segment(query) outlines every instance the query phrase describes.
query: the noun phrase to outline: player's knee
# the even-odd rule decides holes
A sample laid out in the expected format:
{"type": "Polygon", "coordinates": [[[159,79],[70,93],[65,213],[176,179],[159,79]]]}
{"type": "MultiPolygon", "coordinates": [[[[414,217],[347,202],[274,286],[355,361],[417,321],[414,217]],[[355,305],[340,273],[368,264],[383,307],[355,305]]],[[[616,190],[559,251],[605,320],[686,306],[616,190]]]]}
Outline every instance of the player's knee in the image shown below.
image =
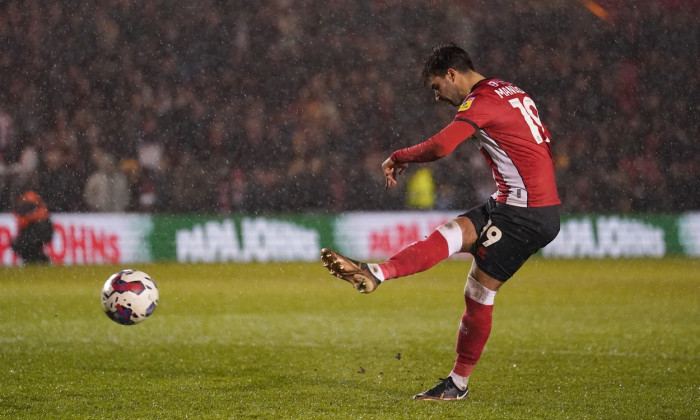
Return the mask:
{"type": "Polygon", "coordinates": [[[497,292],[488,288],[477,281],[474,276],[470,273],[467,280],[464,290],[465,297],[483,305],[494,305],[495,296],[497,292]]]}
{"type": "Polygon", "coordinates": [[[440,226],[436,229],[445,239],[448,245],[448,249],[449,255],[456,253],[461,251],[463,246],[463,232],[461,226],[456,220],[452,220],[440,226]]]}

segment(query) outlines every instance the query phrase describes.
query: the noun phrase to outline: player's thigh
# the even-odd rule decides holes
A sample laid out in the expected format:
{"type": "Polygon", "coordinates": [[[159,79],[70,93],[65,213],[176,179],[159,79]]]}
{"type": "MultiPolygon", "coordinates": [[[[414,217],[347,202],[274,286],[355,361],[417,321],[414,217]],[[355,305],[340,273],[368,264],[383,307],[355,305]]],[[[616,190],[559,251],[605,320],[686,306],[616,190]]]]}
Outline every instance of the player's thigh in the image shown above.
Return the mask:
{"type": "Polygon", "coordinates": [[[473,222],[467,217],[460,216],[454,219],[454,220],[460,227],[462,231],[462,247],[460,252],[471,252],[473,246],[478,238],[477,232],[473,222]]]}
{"type": "Polygon", "coordinates": [[[473,254],[474,252],[477,241],[483,229],[490,220],[490,215],[495,205],[495,201],[491,198],[484,203],[478,206],[472,208],[463,214],[459,215],[455,220],[461,228],[463,233],[463,238],[461,252],[468,252],[473,254]]]}

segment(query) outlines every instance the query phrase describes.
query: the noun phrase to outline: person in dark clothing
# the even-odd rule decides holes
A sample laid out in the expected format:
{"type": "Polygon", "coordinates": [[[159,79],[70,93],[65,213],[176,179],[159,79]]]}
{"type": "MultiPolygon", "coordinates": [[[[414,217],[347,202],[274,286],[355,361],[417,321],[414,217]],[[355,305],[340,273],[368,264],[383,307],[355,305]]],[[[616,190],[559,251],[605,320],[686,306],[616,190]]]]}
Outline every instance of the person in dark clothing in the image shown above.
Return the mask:
{"type": "Polygon", "coordinates": [[[53,236],[53,226],[48,209],[39,195],[35,192],[30,190],[23,193],[17,200],[12,211],[18,222],[18,234],[12,242],[11,246],[14,252],[21,257],[26,264],[43,263],[49,263],[50,259],[45,253],[43,249],[45,245],[51,241],[53,236]]]}

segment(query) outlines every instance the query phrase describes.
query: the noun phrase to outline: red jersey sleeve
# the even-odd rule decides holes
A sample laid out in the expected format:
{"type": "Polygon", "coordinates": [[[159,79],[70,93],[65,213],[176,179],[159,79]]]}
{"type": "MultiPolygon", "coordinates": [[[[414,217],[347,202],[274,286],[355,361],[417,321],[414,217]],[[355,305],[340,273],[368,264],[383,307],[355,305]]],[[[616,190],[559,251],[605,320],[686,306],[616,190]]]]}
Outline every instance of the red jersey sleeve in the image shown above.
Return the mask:
{"type": "Polygon", "coordinates": [[[392,160],[397,163],[417,163],[434,161],[448,155],[461,143],[470,137],[477,130],[472,122],[456,119],[442,130],[438,133],[427,140],[417,145],[395,151],[391,156],[392,160]]]}
{"type": "Polygon", "coordinates": [[[459,108],[455,117],[455,120],[468,122],[474,126],[476,130],[495,124],[500,113],[493,113],[494,102],[492,98],[482,92],[477,91],[469,94],[459,108]]]}

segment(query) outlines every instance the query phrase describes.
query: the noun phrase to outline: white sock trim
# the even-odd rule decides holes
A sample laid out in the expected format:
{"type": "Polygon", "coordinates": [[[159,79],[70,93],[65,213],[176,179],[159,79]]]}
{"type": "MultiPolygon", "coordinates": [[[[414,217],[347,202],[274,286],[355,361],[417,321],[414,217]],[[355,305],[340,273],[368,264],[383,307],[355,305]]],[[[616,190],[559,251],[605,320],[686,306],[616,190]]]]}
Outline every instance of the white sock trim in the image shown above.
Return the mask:
{"type": "Polygon", "coordinates": [[[464,292],[465,296],[481,304],[486,305],[494,305],[495,296],[497,292],[489,289],[477,282],[474,277],[470,274],[468,277],[464,292]]]}
{"type": "Polygon", "coordinates": [[[454,219],[440,226],[436,229],[445,239],[448,245],[448,250],[450,256],[458,252],[462,249],[463,234],[462,230],[458,223],[454,219]]]}
{"type": "Polygon", "coordinates": [[[378,264],[372,263],[367,263],[368,267],[374,276],[378,278],[381,282],[385,281],[384,275],[381,269],[378,264]]]}
{"type": "Polygon", "coordinates": [[[453,371],[452,371],[449,376],[450,377],[451,377],[454,383],[459,389],[463,391],[467,388],[468,384],[469,377],[466,377],[458,375],[453,371]]]}

